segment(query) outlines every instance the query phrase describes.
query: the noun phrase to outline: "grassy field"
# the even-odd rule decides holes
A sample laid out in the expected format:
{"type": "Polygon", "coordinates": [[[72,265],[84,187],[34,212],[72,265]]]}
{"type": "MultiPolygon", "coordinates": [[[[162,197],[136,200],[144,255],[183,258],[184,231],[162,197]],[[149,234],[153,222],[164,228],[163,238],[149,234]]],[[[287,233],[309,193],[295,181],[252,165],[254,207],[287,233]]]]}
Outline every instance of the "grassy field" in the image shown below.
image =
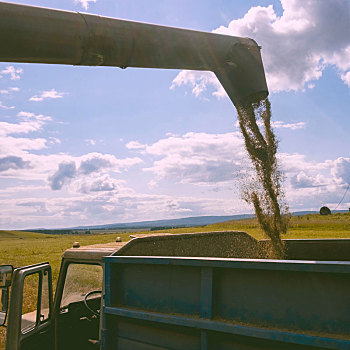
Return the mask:
{"type": "MultiPolygon", "coordinates": [[[[350,238],[350,213],[339,213],[328,216],[322,216],[317,214],[313,214],[302,216],[296,216],[292,217],[290,226],[287,234],[282,237],[283,239],[302,238],[350,238]]],[[[246,220],[231,221],[199,227],[168,230],[164,231],[164,232],[179,233],[188,232],[213,231],[237,230],[246,232],[259,240],[266,238],[259,226],[256,219],[244,219],[246,220]]],[[[163,231],[154,231],[157,232],[163,232],[163,231]]]]}
{"type": "MultiPolygon", "coordinates": [[[[61,257],[64,251],[71,247],[74,241],[79,241],[81,245],[87,245],[99,243],[114,242],[117,235],[124,241],[130,240],[129,233],[119,233],[108,231],[110,233],[83,235],[50,235],[37,233],[17,231],[0,231],[0,264],[11,264],[14,266],[23,266],[47,261],[51,264],[53,276],[53,284],[55,289],[60,267],[61,257]]],[[[292,218],[290,228],[287,234],[283,238],[350,238],[350,213],[340,213],[329,216],[322,216],[314,214],[292,218]]],[[[261,239],[265,238],[255,219],[247,219],[245,220],[228,222],[199,227],[168,230],[166,232],[176,233],[193,232],[235,230],[243,231],[248,233],[257,239],[261,239]]],[[[4,349],[4,328],[0,328],[0,349],[4,349]]],[[[151,232],[147,231],[146,233],[159,233],[164,231],[155,231],[151,232]]]]}

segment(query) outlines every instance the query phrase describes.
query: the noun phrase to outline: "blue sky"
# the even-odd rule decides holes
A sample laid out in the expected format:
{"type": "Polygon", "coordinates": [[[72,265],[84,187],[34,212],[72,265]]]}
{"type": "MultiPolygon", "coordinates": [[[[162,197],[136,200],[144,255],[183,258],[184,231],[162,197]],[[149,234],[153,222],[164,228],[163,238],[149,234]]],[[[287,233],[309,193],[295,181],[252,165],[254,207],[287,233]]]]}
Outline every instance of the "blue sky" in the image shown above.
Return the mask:
{"type": "MultiPolygon", "coordinates": [[[[203,215],[230,215],[253,212],[240,198],[240,185],[249,166],[237,125],[236,111],[213,75],[205,72],[127,68],[83,67],[0,63],[0,229],[14,229],[40,227],[61,227],[172,218],[203,215]]],[[[350,183],[349,131],[350,127],[350,15],[348,0],[321,1],[317,0],[250,1],[162,0],[135,1],[125,0],[66,0],[54,1],[24,0],[10,2],[75,11],[82,11],[105,16],[254,38],[261,46],[272,105],[274,127],[280,141],[279,160],[285,175],[286,198],[291,210],[318,210],[323,204],[335,209],[350,183]]],[[[347,210],[350,206],[350,189],[338,208],[347,210]]]]}

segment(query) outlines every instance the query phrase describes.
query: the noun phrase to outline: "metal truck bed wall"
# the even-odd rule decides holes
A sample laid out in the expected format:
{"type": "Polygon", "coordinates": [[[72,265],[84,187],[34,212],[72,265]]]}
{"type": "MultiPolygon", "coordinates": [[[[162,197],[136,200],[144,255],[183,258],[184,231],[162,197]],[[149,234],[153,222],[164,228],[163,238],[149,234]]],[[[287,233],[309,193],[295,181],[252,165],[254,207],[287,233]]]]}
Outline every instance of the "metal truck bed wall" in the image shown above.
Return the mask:
{"type": "Polygon", "coordinates": [[[194,349],[237,350],[271,349],[350,349],[350,262],[339,262],[237,259],[156,257],[122,257],[113,256],[104,258],[105,266],[105,305],[103,313],[102,349],[160,350],[165,349],[190,350],[194,349]]]}

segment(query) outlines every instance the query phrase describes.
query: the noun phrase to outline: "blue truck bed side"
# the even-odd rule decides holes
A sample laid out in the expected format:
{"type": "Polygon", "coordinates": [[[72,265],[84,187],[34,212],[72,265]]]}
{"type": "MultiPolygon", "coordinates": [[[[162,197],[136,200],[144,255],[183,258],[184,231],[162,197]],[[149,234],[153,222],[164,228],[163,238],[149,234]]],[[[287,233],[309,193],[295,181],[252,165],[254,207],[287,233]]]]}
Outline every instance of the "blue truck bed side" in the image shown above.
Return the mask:
{"type": "Polygon", "coordinates": [[[105,305],[103,311],[103,324],[102,341],[104,350],[111,349],[157,350],[164,349],[211,349],[220,350],[237,349],[241,350],[268,349],[350,349],[350,262],[322,261],[305,261],[209,258],[155,257],[122,257],[113,256],[104,258],[105,266],[105,305]]]}

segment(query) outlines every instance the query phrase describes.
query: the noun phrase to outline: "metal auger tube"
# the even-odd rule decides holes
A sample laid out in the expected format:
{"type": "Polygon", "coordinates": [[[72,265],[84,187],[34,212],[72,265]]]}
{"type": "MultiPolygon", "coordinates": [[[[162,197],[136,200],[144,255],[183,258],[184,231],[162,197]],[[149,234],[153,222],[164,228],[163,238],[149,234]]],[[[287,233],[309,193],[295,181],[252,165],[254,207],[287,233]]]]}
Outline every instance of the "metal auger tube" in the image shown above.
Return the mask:
{"type": "Polygon", "coordinates": [[[260,100],[268,96],[268,91],[259,46],[251,39],[141,23],[87,14],[0,2],[0,61],[7,62],[38,63],[95,66],[137,67],[213,71],[234,103],[249,99],[260,100]]]}

